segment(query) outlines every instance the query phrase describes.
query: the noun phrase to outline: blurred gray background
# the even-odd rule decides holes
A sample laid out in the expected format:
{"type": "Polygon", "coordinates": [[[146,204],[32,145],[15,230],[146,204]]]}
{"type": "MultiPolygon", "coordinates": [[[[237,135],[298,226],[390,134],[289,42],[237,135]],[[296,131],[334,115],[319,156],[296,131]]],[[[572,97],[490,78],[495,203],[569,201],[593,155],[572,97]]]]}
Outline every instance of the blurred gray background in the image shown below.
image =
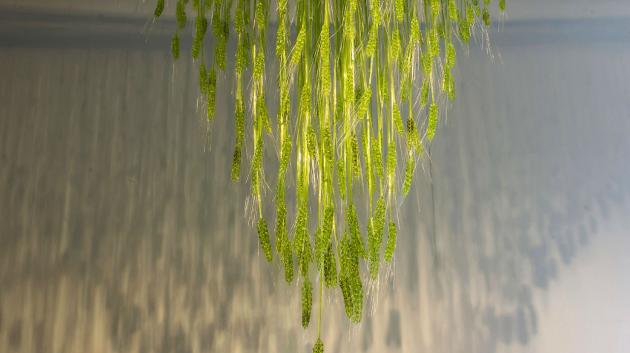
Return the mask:
{"type": "MultiPolygon", "coordinates": [[[[168,49],[173,20],[151,23],[153,1],[0,0],[0,352],[308,352],[316,335],[314,325],[305,332],[300,328],[299,287],[285,285],[279,266],[266,264],[246,212],[247,185],[229,182],[232,145],[232,84],[220,78],[218,117],[209,130],[200,111],[195,67],[187,54],[174,64],[168,49]]],[[[323,335],[328,352],[630,352],[630,209],[627,204],[630,188],[630,4],[624,1],[507,1],[507,15],[490,30],[491,48],[481,38],[457,61],[457,99],[450,107],[447,123],[440,124],[430,163],[425,159],[409,197],[399,206],[400,232],[395,265],[383,269],[379,282],[369,287],[368,314],[359,326],[347,323],[338,294],[327,296],[323,335]]]]}

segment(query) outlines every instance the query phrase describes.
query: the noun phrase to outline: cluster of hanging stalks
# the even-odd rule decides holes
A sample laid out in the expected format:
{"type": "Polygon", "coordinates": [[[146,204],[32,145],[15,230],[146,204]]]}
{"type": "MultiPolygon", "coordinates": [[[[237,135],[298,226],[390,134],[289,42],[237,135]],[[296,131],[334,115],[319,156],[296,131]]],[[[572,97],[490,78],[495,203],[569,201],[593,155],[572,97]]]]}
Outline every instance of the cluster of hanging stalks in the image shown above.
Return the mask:
{"type": "MultiPolygon", "coordinates": [[[[177,29],[172,39],[172,55],[176,60],[180,54],[180,38],[190,18],[194,18],[192,57],[198,63],[200,90],[207,104],[208,121],[212,121],[215,114],[217,73],[226,70],[226,56],[234,55],[234,111],[235,139],[231,175],[234,181],[241,179],[244,143],[253,145],[249,175],[252,196],[257,205],[257,228],[262,251],[268,261],[278,258],[283,267],[286,282],[293,282],[296,262],[302,289],[302,326],[307,327],[311,320],[313,293],[310,272],[320,275],[317,290],[319,295],[318,336],[312,352],[323,352],[320,330],[324,291],[340,289],[347,317],[355,323],[362,319],[364,298],[364,280],[377,278],[381,259],[391,263],[396,246],[395,206],[398,198],[409,193],[418,161],[425,155],[425,146],[431,142],[443,117],[447,100],[455,97],[454,70],[457,46],[468,44],[477,27],[490,25],[489,0],[318,0],[274,1],[273,8],[270,0],[176,0],[177,29]],[[265,140],[273,142],[279,159],[274,196],[268,200],[275,204],[275,252],[272,247],[269,228],[263,216],[265,173],[263,162],[265,140]],[[268,113],[265,92],[278,91],[279,104],[273,125],[268,113]],[[265,47],[274,45],[279,71],[270,76],[266,67],[265,47]],[[287,219],[287,187],[295,188],[295,221],[287,219]],[[229,36],[236,38],[236,53],[226,53],[229,36]],[[213,46],[204,45],[208,29],[211,33],[213,46]],[[364,208],[367,220],[359,220],[359,208],[364,208]],[[361,262],[367,263],[365,279],[361,274],[361,262]],[[289,171],[296,178],[288,180],[289,171]]],[[[164,0],[158,0],[154,16],[159,18],[164,9],[164,0]]],[[[505,0],[498,0],[499,10],[505,10],[505,0]]]]}

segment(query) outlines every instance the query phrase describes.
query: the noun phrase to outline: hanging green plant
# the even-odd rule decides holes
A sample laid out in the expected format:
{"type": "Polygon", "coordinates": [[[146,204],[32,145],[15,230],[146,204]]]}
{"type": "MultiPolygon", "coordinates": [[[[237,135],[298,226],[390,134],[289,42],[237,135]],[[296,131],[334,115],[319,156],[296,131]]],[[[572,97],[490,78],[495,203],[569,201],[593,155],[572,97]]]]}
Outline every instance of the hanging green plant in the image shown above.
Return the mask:
{"type": "MultiPolygon", "coordinates": [[[[248,171],[252,195],[257,205],[257,228],[263,256],[271,262],[275,254],[284,268],[285,281],[292,282],[297,264],[302,298],[302,326],[310,324],[313,299],[311,272],[319,275],[316,293],[319,297],[317,337],[313,352],[323,352],[324,348],[320,335],[324,291],[338,288],[344,302],[346,315],[353,322],[359,322],[363,316],[364,281],[377,279],[382,258],[388,263],[392,261],[396,244],[395,204],[410,191],[417,163],[425,154],[425,145],[433,140],[447,101],[456,97],[453,70],[456,60],[456,40],[468,44],[475,27],[490,26],[489,0],[434,0],[295,0],[278,0],[273,10],[269,0],[177,0],[175,12],[177,26],[171,42],[172,58],[178,59],[180,52],[180,35],[194,18],[192,56],[199,68],[200,95],[204,95],[209,123],[214,120],[218,72],[226,70],[226,55],[234,55],[235,71],[227,77],[234,79],[234,121],[235,133],[231,177],[237,182],[244,171],[248,171]],[[277,171],[265,169],[263,155],[269,139],[278,150],[279,162],[277,171]],[[279,71],[269,76],[265,51],[273,35],[279,71]],[[279,103],[273,126],[268,113],[265,92],[278,91],[279,103]],[[264,202],[275,203],[274,240],[270,235],[263,211],[264,202]],[[277,176],[274,197],[265,198],[265,172],[277,176]],[[250,169],[243,168],[245,144],[252,144],[250,169]],[[297,211],[293,222],[287,219],[287,202],[293,203],[297,211]],[[236,38],[235,53],[226,53],[229,36],[236,38]],[[209,24],[213,47],[205,45],[209,24]],[[287,200],[287,188],[295,189],[295,199],[287,200]],[[362,222],[357,215],[360,208],[367,216],[362,222]],[[288,172],[296,176],[289,186],[288,172]],[[361,263],[366,266],[362,276],[361,263]]],[[[157,0],[154,16],[159,18],[166,8],[163,0],[157,0]]],[[[499,10],[505,10],[505,0],[498,0],[499,10]]]]}

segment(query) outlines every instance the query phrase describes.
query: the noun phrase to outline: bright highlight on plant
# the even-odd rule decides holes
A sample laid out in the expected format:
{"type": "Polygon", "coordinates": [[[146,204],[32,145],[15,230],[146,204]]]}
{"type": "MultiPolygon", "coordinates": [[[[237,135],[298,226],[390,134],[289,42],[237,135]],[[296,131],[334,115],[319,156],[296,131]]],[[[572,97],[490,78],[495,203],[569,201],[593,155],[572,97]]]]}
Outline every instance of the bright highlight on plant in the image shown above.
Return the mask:
{"type": "MultiPolygon", "coordinates": [[[[324,352],[320,333],[324,291],[338,288],[344,302],[346,315],[353,322],[359,322],[363,316],[364,281],[377,279],[382,257],[388,263],[392,261],[396,245],[395,207],[397,199],[410,191],[417,163],[425,155],[425,147],[435,137],[447,100],[455,98],[454,68],[456,63],[456,44],[468,44],[477,27],[490,25],[489,0],[393,0],[276,0],[247,0],[176,0],[176,29],[171,42],[172,57],[177,60],[180,55],[180,38],[189,22],[193,22],[192,58],[198,63],[200,91],[206,102],[208,121],[213,122],[216,106],[217,74],[226,70],[226,58],[233,57],[234,71],[227,76],[234,81],[234,142],[231,176],[237,182],[246,172],[257,207],[257,228],[262,252],[267,260],[279,259],[287,282],[293,282],[295,266],[301,283],[302,325],[306,328],[310,324],[313,305],[313,289],[310,273],[318,274],[318,336],[312,352],[324,352]],[[268,220],[273,224],[275,252],[267,222],[263,217],[263,206],[271,201],[275,206],[275,219],[268,220]],[[277,170],[265,169],[263,151],[275,148],[279,161],[277,170]],[[270,117],[265,92],[278,92],[279,100],[276,117],[270,117]],[[279,70],[271,74],[267,66],[266,49],[269,45],[274,47],[279,70]],[[275,176],[275,192],[265,193],[267,172],[275,176]],[[253,147],[249,168],[244,166],[246,145],[253,147]],[[227,53],[227,44],[231,35],[236,41],[235,53],[227,53]],[[296,210],[294,220],[288,219],[287,202],[296,210]],[[287,198],[289,188],[295,190],[295,198],[287,198]],[[361,263],[366,265],[362,276],[361,263]]],[[[160,18],[165,8],[164,0],[157,0],[154,16],[160,18]]],[[[505,10],[505,0],[498,0],[499,10],[505,10]]]]}

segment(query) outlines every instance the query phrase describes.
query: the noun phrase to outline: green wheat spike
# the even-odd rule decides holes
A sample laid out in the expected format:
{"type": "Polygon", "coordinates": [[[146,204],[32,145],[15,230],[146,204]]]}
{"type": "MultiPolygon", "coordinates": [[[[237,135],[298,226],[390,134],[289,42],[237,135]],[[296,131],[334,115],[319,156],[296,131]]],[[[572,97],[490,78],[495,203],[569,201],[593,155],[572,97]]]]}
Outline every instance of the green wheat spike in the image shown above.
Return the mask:
{"type": "Polygon", "coordinates": [[[270,262],[272,261],[272,252],[267,224],[264,218],[260,218],[258,222],[258,226],[257,227],[260,243],[267,261],[270,262]]]}
{"type": "Polygon", "coordinates": [[[422,82],[421,93],[421,106],[423,107],[427,104],[428,100],[429,88],[429,82],[428,78],[424,78],[422,82]]]}
{"type": "Polygon", "coordinates": [[[315,158],[317,154],[317,139],[315,130],[311,127],[309,127],[307,135],[307,148],[310,155],[315,158]]]}
{"type": "Polygon", "coordinates": [[[314,346],[313,347],[313,353],[324,353],[324,345],[320,337],[319,339],[319,336],[314,346]]]}
{"type": "Polygon", "coordinates": [[[428,37],[429,51],[432,58],[436,58],[439,57],[440,52],[440,48],[439,35],[437,29],[434,27],[429,33],[428,37]]]}
{"type": "Polygon", "coordinates": [[[329,68],[330,66],[330,31],[328,23],[322,23],[322,29],[320,33],[320,55],[321,59],[320,76],[322,87],[322,91],[326,93],[330,91],[331,87],[331,81],[329,68]]]}
{"type": "Polygon", "coordinates": [[[284,174],[287,171],[290,160],[292,148],[292,143],[291,138],[287,135],[284,140],[282,144],[281,157],[280,169],[280,173],[284,174]]]}
{"type": "Polygon", "coordinates": [[[405,173],[405,177],[403,185],[403,195],[407,195],[410,190],[410,189],[413,179],[415,168],[415,160],[413,156],[414,155],[410,155],[407,160],[405,173]]]}
{"type": "Polygon", "coordinates": [[[171,52],[173,59],[177,60],[179,58],[180,52],[180,41],[178,32],[175,32],[175,33],[172,38],[171,43],[171,52]]]}
{"type": "Polygon", "coordinates": [[[324,153],[326,161],[329,165],[332,165],[334,156],[332,142],[329,129],[325,129],[322,134],[323,135],[324,153]]]}
{"type": "Polygon", "coordinates": [[[436,19],[439,17],[441,5],[441,1],[439,0],[431,0],[430,4],[431,6],[431,14],[434,19],[436,19]]]}
{"type": "Polygon", "coordinates": [[[262,137],[258,139],[255,147],[254,154],[252,161],[251,174],[251,188],[253,195],[255,195],[258,200],[261,200],[260,189],[259,190],[260,184],[260,173],[262,166],[263,142],[262,137]]]}
{"type": "Polygon", "coordinates": [[[380,178],[383,176],[383,168],[382,153],[381,149],[380,140],[376,138],[372,137],[371,140],[371,160],[373,164],[372,168],[374,171],[376,176],[380,178]]]}
{"type": "Polygon", "coordinates": [[[276,41],[276,47],[275,49],[277,58],[278,57],[282,57],[284,54],[286,50],[287,44],[287,40],[286,25],[284,24],[284,20],[280,20],[278,23],[278,27],[276,41]]]}
{"type": "Polygon", "coordinates": [[[344,200],[346,195],[345,184],[345,170],[343,160],[339,159],[337,161],[337,178],[339,194],[341,199],[344,200]]]}
{"type": "Polygon", "coordinates": [[[185,4],[184,0],[178,0],[178,1],[176,5],[176,19],[177,25],[180,30],[186,27],[187,18],[185,10],[185,4]]]}
{"type": "Polygon", "coordinates": [[[396,224],[394,222],[390,222],[389,224],[388,237],[387,243],[385,251],[385,255],[384,257],[386,262],[390,263],[392,261],[396,246],[396,242],[397,234],[396,224]]]}
{"type": "Polygon", "coordinates": [[[276,216],[277,219],[276,224],[276,248],[284,269],[285,280],[287,283],[291,283],[293,279],[293,259],[292,248],[288,236],[286,207],[283,199],[278,201],[278,204],[276,216]]]}
{"type": "Polygon", "coordinates": [[[404,0],[396,0],[396,18],[399,23],[404,21],[404,0]]]}
{"type": "Polygon", "coordinates": [[[364,295],[363,291],[363,287],[358,270],[358,268],[354,275],[355,276],[350,277],[350,282],[352,301],[352,314],[350,318],[352,322],[356,323],[360,322],[362,317],[363,301],[364,295]]]}
{"type": "Polygon", "coordinates": [[[506,5],[506,4],[505,0],[499,0],[499,8],[501,12],[505,11],[506,5]]]}
{"type": "Polygon", "coordinates": [[[332,242],[330,242],[327,251],[324,258],[324,277],[326,286],[330,288],[335,286],[337,282],[337,268],[335,256],[332,247],[332,242]]]}
{"type": "Polygon", "coordinates": [[[393,113],[394,123],[398,133],[402,136],[405,132],[401,114],[397,103],[395,102],[394,101],[393,108],[393,113]]]}
{"type": "Polygon", "coordinates": [[[460,16],[459,25],[458,23],[459,31],[459,35],[462,40],[465,44],[468,44],[470,40],[470,27],[472,23],[469,19],[470,18],[469,14],[473,14],[471,8],[467,8],[466,11],[466,15],[464,16],[460,16]]]}
{"type": "Polygon", "coordinates": [[[206,18],[202,16],[198,16],[196,20],[196,31],[192,49],[192,55],[194,59],[198,58],[203,41],[207,28],[207,22],[206,18]]]}
{"type": "Polygon", "coordinates": [[[256,59],[254,65],[254,71],[253,76],[255,81],[260,81],[262,78],[264,74],[265,66],[265,61],[264,50],[261,49],[257,54],[256,59]]]}
{"type": "Polygon", "coordinates": [[[454,0],[449,0],[448,3],[448,7],[449,19],[454,22],[457,22],[459,17],[456,1],[454,0]]]}
{"type": "Polygon", "coordinates": [[[305,45],[306,39],[306,27],[304,22],[302,25],[297,37],[296,42],[293,49],[291,53],[290,62],[290,67],[296,67],[300,60],[305,45]]]}
{"type": "Polygon", "coordinates": [[[491,24],[490,13],[487,7],[484,7],[482,15],[483,19],[483,22],[485,26],[490,26],[491,24]]]}
{"type": "Polygon", "coordinates": [[[425,79],[429,77],[432,71],[433,59],[430,54],[431,53],[423,53],[421,57],[422,66],[423,72],[425,79]]]}
{"type": "Polygon", "coordinates": [[[210,70],[207,81],[207,99],[208,103],[207,116],[209,121],[213,120],[215,115],[216,95],[216,73],[213,65],[213,67],[210,70]]]}
{"type": "Polygon", "coordinates": [[[299,268],[302,276],[306,277],[308,274],[309,264],[311,260],[311,249],[310,238],[307,227],[308,223],[308,210],[307,205],[303,205],[299,208],[296,223],[294,246],[299,268]]]}
{"type": "Polygon", "coordinates": [[[206,95],[207,95],[208,91],[208,76],[206,67],[204,62],[199,63],[199,87],[201,94],[206,95]]]}
{"type": "Polygon", "coordinates": [[[411,29],[410,40],[415,44],[421,44],[422,40],[421,30],[420,29],[420,25],[417,16],[414,14],[412,17],[411,23],[410,25],[411,29]]]}
{"type": "Polygon", "coordinates": [[[322,231],[323,231],[322,235],[324,242],[324,244],[328,244],[331,240],[334,220],[334,207],[332,206],[327,206],[324,212],[324,218],[322,227],[322,231]]]}
{"type": "Polygon", "coordinates": [[[388,146],[387,157],[387,173],[390,177],[394,176],[396,168],[397,162],[396,149],[395,145],[392,141],[388,146]]]}
{"type": "Polygon", "coordinates": [[[356,255],[362,258],[366,258],[367,254],[362,238],[360,230],[359,222],[358,218],[354,204],[350,204],[349,209],[347,213],[347,223],[349,227],[350,234],[352,242],[353,250],[358,254],[356,255]]]}
{"type": "Polygon", "coordinates": [[[231,177],[233,181],[238,181],[240,177],[241,152],[241,148],[237,145],[234,150],[233,157],[231,172],[231,177]]]}
{"type": "Polygon", "coordinates": [[[245,129],[244,114],[245,114],[243,102],[242,97],[239,97],[242,93],[237,92],[237,96],[235,106],[235,120],[236,140],[236,144],[240,147],[242,146],[244,139],[245,129]]]}
{"type": "Polygon", "coordinates": [[[359,158],[359,154],[358,139],[356,135],[357,134],[352,134],[351,144],[352,162],[352,172],[353,176],[358,177],[360,177],[361,173],[361,167],[359,158]]]}
{"type": "Polygon", "coordinates": [[[374,21],[370,30],[369,35],[368,41],[365,48],[366,55],[368,58],[372,58],[375,54],[378,36],[378,24],[374,21]]]}
{"type": "Polygon", "coordinates": [[[430,106],[428,118],[429,119],[427,131],[427,137],[429,141],[432,141],[435,135],[437,127],[438,117],[438,108],[437,104],[433,103],[430,106]]]}
{"type": "Polygon", "coordinates": [[[385,199],[382,195],[377,201],[374,218],[375,222],[375,231],[381,234],[376,234],[381,238],[384,231],[385,222],[386,214],[387,209],[385,199]]]}
{"type": "Polygon", "coordinates": [[[469,7],[466,9],[466,13],[467,21],[468,25],[471,26],[474,24],[475,20],[475,16],[480,13],[479,6],[477,5],[473,7],[469,7]]]}
{"type": "Polygon", "coordinates": [[[312,286],[310,281],[308,278],[304,278],[302,289],[302,325],[304,329],[309,326],[310,321],[312,305],[312,286]]]}
{"type": "Polygon", "coordinates": [[[390,60],[394,63],[399,56],[400,56],[401,46],[401,42],[398,28],[396,26],[392,32],[390,48],[391,53],[390,56],[390,60]]]}
{"type": "Polygon", "coordinates": [[[455,48],[452,42],[453,41],[449,41],[446,47],[446,58],[445,63],[446,61],[446,67],[450,69],[454,67],[456,62],[456,53],[455,48]]]}
{"type": "Polygon", "coordinates": [[[412,116],[410,116],[407,121],[407,138],[409,147],[414,149],[418,149],[420,146],[420,141],[419,136],[415,122],[415,121],[412,116]]]}
{"type": "Polygon", "coordinates": [[[347,318],[351,318],[354,311],[353,306],[351,290],[348,279],[347,275],[341,275],[339,279],[339,285],[341,289],[342,295],[344,302],[345,311],[347,318]]]}
{"type": "Polygon", "coordinates": [[[156,5],[154,12],[154,16],[155,18],[159,18],[162,14],[164,9],[165,1],[163,0],[157,0],[156,5]]]}
{"type": "Polygon", "coordinates": [[[257,29],[262,32],[265,28],[266,21],[265,20],[264,5],[262,1],[257,1],[256,5],[255,14],[255,18],[257,29]]]}
{"type": "Polygon", "coordinates": [[[377,277],[379,268],[379,253],[378,248],[379,246],[377,233],[374,228],[373,222],[368,222],[367,230],[368,234],[368,244],[369,254],[368,259],[369,261],[368,266],[371,278],[374,279],[377,277]]]}
{"type": "Polygon", "coordinates": [[[371,102],[371,97],[372,93],[370,87],[363,92],[361,96],[356,114],[358,119],[365,119],[371,102]]]}

